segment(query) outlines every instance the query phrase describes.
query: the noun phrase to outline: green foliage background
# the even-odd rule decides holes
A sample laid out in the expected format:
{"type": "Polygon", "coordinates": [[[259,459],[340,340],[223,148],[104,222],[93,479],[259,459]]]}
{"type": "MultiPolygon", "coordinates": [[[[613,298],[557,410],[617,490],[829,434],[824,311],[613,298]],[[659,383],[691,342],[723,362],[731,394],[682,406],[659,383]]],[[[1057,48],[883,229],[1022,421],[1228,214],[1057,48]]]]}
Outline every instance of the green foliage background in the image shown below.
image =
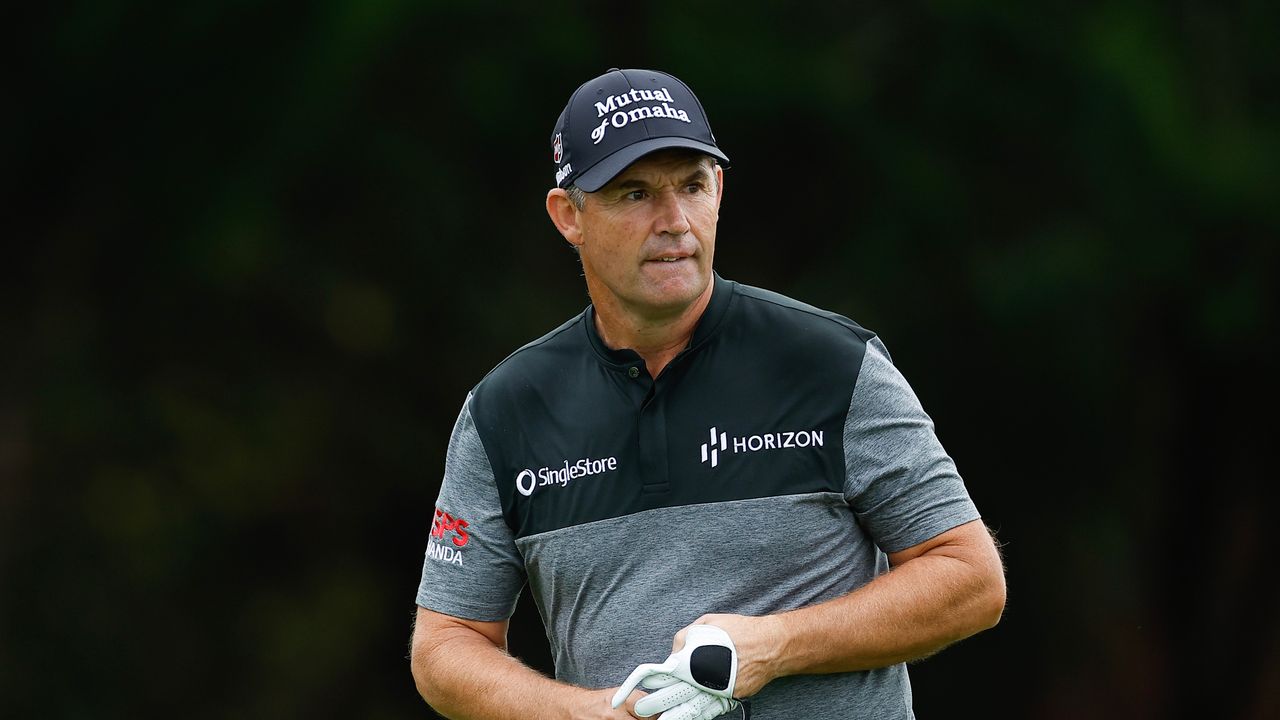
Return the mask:
{"type": "MultiPolygon", "coordinates": [[[[409,677],[405,643],[448,432],[468,388],[507,353],[577,312],[588,302],[574,259],[545,217],[550,127],[572,89],[610,66],[664,68],[696,89],[730,158],[716,264],[723,275],[839,311],[880,333],[924,402],[985,516],[1006,545],[1011,599],[1000,627],[912,667],[920,717],[1280,717],[1280,625],[1276,619],[1273,463],[1280,166],[1280,6],[1267,2],[875,3],[787,6],[764,3],[508,4],[493,2],[144,3],[119,0],[29,7],[17,21],[4,127],[5,243],[0,282],[0,717],[430,718],[409,677]]],[[[523,600],[511,633],[514,650],[544,669],[548,658],[536,612],[523,600]]]]}

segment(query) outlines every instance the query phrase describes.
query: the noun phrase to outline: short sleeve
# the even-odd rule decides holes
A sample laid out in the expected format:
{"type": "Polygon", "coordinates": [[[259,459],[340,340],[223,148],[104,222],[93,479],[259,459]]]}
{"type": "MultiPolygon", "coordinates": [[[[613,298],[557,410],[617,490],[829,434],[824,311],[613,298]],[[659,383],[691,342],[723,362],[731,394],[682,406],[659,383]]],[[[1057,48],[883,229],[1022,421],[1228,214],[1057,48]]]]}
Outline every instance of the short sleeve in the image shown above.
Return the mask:
{"type": "Polygon", "coordinates": [[[885,553],[901,551],[979,517],[952,459],[947,455],[935,433],[933,423],[902,374],[894,366],[883,343],[876,337],[868,342],[861,370],[852,396],[843,436],[846,465],[845,496],[859,521],[885,553]]]}
{"type": "Polygon", "coordinates": [[[481,621],[498,621],[510,618],[525,580],[524,564],[503,515],[490,463],[470,412],[470,395],[456,422],[448,447],[444,476],[435,509],[417,597],[417,605],[452,616],[481,621]]]}

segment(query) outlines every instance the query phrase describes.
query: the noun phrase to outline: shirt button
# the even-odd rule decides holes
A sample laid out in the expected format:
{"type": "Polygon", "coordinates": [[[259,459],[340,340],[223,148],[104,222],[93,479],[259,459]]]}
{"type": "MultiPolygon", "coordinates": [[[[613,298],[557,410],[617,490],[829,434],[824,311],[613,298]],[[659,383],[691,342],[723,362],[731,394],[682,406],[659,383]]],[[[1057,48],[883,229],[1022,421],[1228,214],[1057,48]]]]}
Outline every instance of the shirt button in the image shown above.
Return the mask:
{"type": "Polygon", "coordinates": [[[628,368],[628,373],[629,377],[633,379],[638,378],[640,372],[637,366],[633,366],[628,368]]]}

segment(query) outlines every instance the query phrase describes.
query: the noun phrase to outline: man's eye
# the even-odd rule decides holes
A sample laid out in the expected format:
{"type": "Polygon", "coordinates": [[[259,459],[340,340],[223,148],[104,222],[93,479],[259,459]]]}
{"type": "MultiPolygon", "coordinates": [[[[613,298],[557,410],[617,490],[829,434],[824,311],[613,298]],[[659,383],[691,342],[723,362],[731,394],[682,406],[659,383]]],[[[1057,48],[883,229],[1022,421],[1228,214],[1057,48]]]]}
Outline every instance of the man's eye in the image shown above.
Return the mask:
{"type": "Polygon", "coordinates": [[[699,183],[693,183],[685,187],[687,193],[694,194],[699,193],[703,191],[703,186],[699,183]]]}
{"type": "Polygon", "coordinates": [[[630,200],[636,201],[643,200],[646,196],[645,191],[641,190],[634,190],[627,193],[626,198],[630,200]]]}

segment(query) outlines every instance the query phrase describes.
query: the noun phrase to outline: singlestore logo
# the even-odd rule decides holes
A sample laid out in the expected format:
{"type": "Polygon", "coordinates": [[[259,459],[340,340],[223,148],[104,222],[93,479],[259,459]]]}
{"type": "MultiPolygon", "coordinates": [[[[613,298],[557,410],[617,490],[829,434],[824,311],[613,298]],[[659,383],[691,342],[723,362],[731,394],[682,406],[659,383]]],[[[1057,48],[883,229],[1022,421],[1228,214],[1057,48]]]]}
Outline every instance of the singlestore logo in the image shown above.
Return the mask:
{"type": "Polygon", "coordinates": [[[537,470],[525,469],[517,473],[515,480],[517,489],[523,496],[531,496],[538,487],[565,487],[573,480],[616,470],[620,466],[616,457],[597,459],[587,457],[573,462],[565,460],[562,465],[554,468],[547,466],[537,470]]]}

